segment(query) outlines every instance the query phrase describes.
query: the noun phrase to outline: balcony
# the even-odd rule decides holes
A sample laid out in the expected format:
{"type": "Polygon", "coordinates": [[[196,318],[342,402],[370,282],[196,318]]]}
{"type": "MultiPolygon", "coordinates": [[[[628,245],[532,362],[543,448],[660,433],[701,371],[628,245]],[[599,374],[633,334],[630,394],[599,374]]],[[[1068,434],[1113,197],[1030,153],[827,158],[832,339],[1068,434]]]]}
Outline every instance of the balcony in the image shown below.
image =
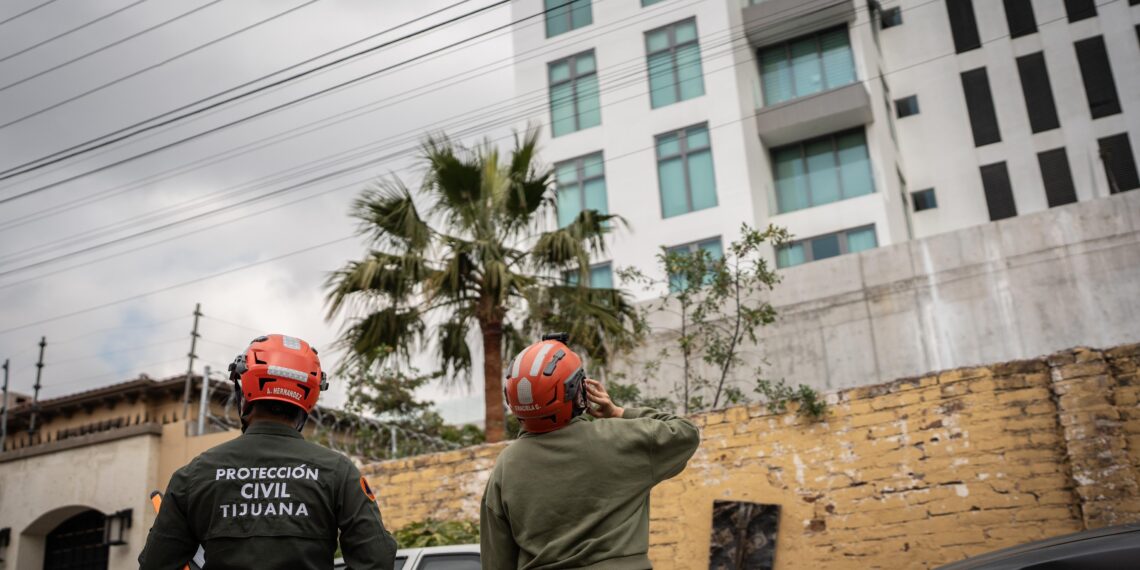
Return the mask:
{"type": "Polygon", "coordinates": [[[797,36],[853,21],[856,14],[855,0],[753,0],[752,4],[743,8],[743,21],[749,42],[757,48],[782,42],[797,36]]]}
{"type": "Polygon", "coordinates": [[[807,139],[867,124],[873,121],[870,97],[862,82],[856,82],[839,88],[806,96],[776,105],[762,108],[757,111],[756,120],[759,134],[764,144],[769,148],[807,139]]]}

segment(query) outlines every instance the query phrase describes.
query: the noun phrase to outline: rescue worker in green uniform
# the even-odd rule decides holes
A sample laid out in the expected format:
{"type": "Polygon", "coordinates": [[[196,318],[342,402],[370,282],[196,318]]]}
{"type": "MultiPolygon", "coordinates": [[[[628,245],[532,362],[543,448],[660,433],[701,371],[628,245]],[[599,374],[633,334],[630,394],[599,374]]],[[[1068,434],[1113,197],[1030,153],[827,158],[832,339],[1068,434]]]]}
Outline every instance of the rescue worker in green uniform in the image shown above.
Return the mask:
{"type": "Polygon", "coordinates": [[[206,569],[332,569],[338,541],[347,565],[354,570],[392,570],[397,544],[384,527],[374,494],[353,463],[345,456],[303,439],[300,431],[327,382],[315,350],[303,340],[276,334],[256,338],[229,368],[241,401],[243,435],[206,451],[173,475],[139,561],[141,570],[173,570],[182,568],[202,544],[206,569]]]}
{"type": "Polygon", "coordinates": [[[622,408],[614,404],[601,383],[587,378],[580,358],[565,345],[566,335],[555,333],[521,351],[508,366],[504,391],[509,408],[519,419],[525,433],[500,453],[486,486],[481,506],[481,567],[491,570],[529,570],[552,569],[643,570],[652,568],[648,555],[650,492],[655,485],[680,473],[699,445],[699,430],[688,419],[647,408],[622,408]]]}

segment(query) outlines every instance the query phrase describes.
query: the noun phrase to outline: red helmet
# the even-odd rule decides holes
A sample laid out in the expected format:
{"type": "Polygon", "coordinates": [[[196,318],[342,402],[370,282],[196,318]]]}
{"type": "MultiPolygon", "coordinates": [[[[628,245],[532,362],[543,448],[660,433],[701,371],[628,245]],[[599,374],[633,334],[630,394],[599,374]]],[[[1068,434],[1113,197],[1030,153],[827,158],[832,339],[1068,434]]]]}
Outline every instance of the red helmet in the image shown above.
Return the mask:
{"type": "Polygon", "coordinates": [[[237,356],[229,367],[230,377],[235,383],[235,389],[239,389],[243,402],[243,415],[251,402],[262,400],[276,400],[296,405],[308,412],[316,405],[320,392],[328,389],[326,375],[322,371],[316,349],[301,339],[278,334],[256,337],[243,353],[237,356]]]}
{"type": "Polygon", "coordinates": [[[584,382],[586,376],[581,359],[560,340],[544,340],[527,347],[512,360],[507,370],[504,391],[508,405],[528,433],[545,433],[562,428],[586,408],[584,382]]]}

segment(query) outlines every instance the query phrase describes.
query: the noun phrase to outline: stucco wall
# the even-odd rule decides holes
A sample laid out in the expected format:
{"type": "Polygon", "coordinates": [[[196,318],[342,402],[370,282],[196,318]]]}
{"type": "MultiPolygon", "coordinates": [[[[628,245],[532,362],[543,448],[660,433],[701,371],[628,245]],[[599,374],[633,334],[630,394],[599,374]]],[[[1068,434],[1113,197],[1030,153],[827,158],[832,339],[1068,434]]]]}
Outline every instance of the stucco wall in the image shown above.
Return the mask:
{"type": "MultiPolygon", "coordinates": [[[[831,412],[825,422],[810,423],[791,415],[777,415],[758,405],[735,407],[693,417],[702,430],[702,445],[683,474],[657,487],[652,498],[650,555],[657,569],[707,568],[713,500],[738,500],[781,505],[776,568],[922,569],[999,548],[1083,529],[1140,520],[1140,405],[1140,345],[1128,345],[1109,350],[1074,349],[1041,358],[929,374],[830,394],[831,412]]],[[[431,517],[476,519],[483,486],[497,454],[506,444],[497,444],[365,466],[389,527],[396,528],[431,517]]]]}

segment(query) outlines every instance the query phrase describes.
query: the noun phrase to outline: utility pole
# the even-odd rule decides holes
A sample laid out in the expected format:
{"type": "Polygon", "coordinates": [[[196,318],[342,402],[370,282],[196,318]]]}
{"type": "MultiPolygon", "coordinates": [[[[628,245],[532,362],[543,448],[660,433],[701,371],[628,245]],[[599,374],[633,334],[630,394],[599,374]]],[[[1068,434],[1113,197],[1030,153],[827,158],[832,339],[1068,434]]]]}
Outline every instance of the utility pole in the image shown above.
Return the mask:
{"type": "Polygon", "coordinates": [[[210,366],[206,365],[204,368],[197,421],[197,431],[196,435],[200,436],[204,434],[206,422],[210,376],[210,366]]]}
{"type": "Polygon", "coordinates": [[[196,303],[194,314],[193,328],[191,334],[191,347],[188,355],[189,359],[188,369],[186,375],[183,401],[184,405],[182,414],[184,419],[188,417],[188,411],[191,388],[193,364],[196,357],[196,341],[199,337],[198,330],[199,319],[202,315],[200,308],[200,303],[196,303]]]}
{"type": "Polygon", "coordinates": [[[28,431],[29,435],[33,435],[36,431],[36,423],[39,406],[38,398],[41,387],[41,377],[42,373],[44,352],[46,345],[46,337],[41,337],[39,355],[37,363],[36,380],[34,386],[34,391],[30,421],[30,425],[28,431]]]}
{"type": "Polygon", "coordinates": [[[0,452],[2,452],[6,444],[8,407],[9,397],[9,359],[5,359],[3,366],[4,375],[3,388],[3,395],[2,408],[0,408],[0,452]]]}

